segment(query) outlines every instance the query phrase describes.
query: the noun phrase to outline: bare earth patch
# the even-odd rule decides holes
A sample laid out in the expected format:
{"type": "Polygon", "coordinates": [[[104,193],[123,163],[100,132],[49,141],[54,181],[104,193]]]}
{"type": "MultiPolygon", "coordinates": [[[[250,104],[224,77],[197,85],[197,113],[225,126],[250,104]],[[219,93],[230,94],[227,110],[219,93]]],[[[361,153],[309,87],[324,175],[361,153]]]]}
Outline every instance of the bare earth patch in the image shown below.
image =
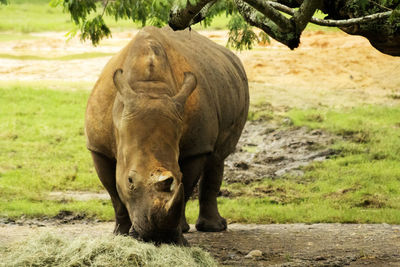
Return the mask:
{"type": "Polygon", "coordinates": [[[258,121],[248,121],[237,146],[236,152],[228,157],[225,166],[224,180],[228,183],[242,183],[247,184],[254,181],[259,181],[267,177],[272,178],[279,177],[285,174],[300,175],[304,174],[301,168],[314,161],[322,161],[336,153],[327,147],[337,138],[320,130],[315,130],[311,131],[305,127],[299,128],[288,128],[286,129],[274,124],[258,121]]]}
{"type": "MultiPolygon", "coordinates": [[[[396,225],[378,224],[373,225],[367,224],[362,225],[348,224],[313,224],[309,225],[303,224],[277,225],[252,225],[230,224],[226,232],[214,233],[196,232],[191,224],[191,231],[185,235],[191,245],[200,247],[209,252],[221,265],[236,266],[281,266],[291,267],[314,266],[400,266],[400,226],[396,225]]],[[[75,223],[61,224],[56,221],[44,223],[27,222],[0,224],[0,243],[5,244],[23,240],[29,236],[36,235],[44,231],[48,231],[67,236],[93,235],[94,236],[111,234],[113,223],[95,223],[84,221],[76,221],[75,223]]]]}
{"type": "MultiPolygon", "coordinates": [[[[400,58],[382,54],[373,48],[365,38],[347,35],[341,32],[310,31],[303,33],[302,42],[299,48],[293,51],[274,41],[267,45],[262,44],[249,51],[235,52],[241,59],[245,67],[250,82],[251,98],[253,102],[261,98],[270,103],[276,108],[284,110],[288,107],[310,107],[322,105],[331,107],[340,106],[349,106],[362,103],[398,103],[398,99],[393,99],[393,95],[400,94],[400,77],[397,72],[400,67],[400,58]]],[[[95,82],[105,64],[109,60],[110,56],[59,61],[55,60],[19,60],[0,57],[0,81],[18,80],[23,81],[53,80],[60,81],[82,81],[95,82]]],[[[115,53],[128,43],[137,31],[114,34],[112,39],[104,40],[99,46],[94,48],[88,43],[81,43],[77,38],[66,42],[63,33],[44,33],[36,34],[40,39],[0,42],[0,51],[9,55],[62,56],[94,52],[105,53],[115,53]]],[[[202,31],[201,33],[222,45],[226,45],[227,31],[202,31]]]]}

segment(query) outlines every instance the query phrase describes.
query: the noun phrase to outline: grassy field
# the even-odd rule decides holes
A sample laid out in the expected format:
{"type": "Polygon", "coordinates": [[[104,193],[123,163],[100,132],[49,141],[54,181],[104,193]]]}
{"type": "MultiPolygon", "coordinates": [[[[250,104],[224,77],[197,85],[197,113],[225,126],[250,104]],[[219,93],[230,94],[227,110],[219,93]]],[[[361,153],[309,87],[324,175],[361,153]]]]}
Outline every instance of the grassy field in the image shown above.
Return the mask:
{"type": "MultiPolygon", "coordinates": [[[[295,127],[304,125],[312,128],[321,128],[333,133],[344,136],[344,140],[332,145],[339,153],[335,158],[306,167],[304,177],[286,177],[274,180],[267,177],[261,182],[246,185],[232,184],[223,187],[233,192],[241,192],[242,196],[233,199],[225,198],[219,199],[221,213],[230,221],[251,223],[326,222],[400,223],[400,169],[398,165],[399,160],[400,140],[398,135],[400,107],[371,106],[334,110],[306,110],[292,109],[286,114],[294,121],[295,127]],[[272,188],[275,193],[264,197],[255,197],[251,194],[255,188],[272,188]]],[[[83,127],[83,115],[89,91],[78,89],[74,91],[54,90],[48,85],[21,83],[2,83],[0,91],[0,185],[0,216],[16,218],[22,216],[30,217],[53,216],[62,210],[67,210],[106,220],[112,220],[114,215],[110,202],[105,200],[78,201],[64,200],[55,201],[48,197],[49,192],[73,190],[98,192],[103,189],[94,171],[85,143],[83,127]]],[[[195,222],[198,211],[197,201],[190,201],[187,210],[188,218],[191,223],[195,222]]]]}
{"type": "MultiPolygon", "coordinates": [[[[63,12],[62,6],[52,7],[48,4],[50,0],[37,0],[33,1],[19,0],[10,0],[10,5],[0,5],[0,17],[2,17],[0,24],[0,31],[6,31],[25,34],[34,32],[51,31],[70,31],[74,27],[69,14],[63,12]]],[[[117,23],[112,17],[106,16],[105,18],[106,24],[114,30],[112,31],[121,31],[141,27],[141,23],[134,23],[129,20],[119,20],[117,23]]],[[[210,27],[212,29],[222,29],[226,27],[228,20],[224,15],[215,19],[213,23],[210,27]]],[[[0,37],[0,40],[9,40],[15,38],[14,35],[7,34],[10,39],[8,39],[4,36],[0,37]]],[[[196,30],[202,27],[200,26],[196,26],[196,30]]]]}

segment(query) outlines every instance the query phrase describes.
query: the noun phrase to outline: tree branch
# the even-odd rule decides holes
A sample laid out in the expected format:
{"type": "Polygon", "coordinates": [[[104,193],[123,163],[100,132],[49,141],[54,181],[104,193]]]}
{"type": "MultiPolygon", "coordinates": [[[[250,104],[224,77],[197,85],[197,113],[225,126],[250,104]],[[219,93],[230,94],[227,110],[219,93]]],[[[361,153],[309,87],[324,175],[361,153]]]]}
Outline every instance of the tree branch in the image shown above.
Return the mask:
{"type": "Polygon", "coordinates": [[[205,15],[209,9],[217,0],[198,0],[196,4],[192,5],[188,0],[186,7],[182,8],[176,6],[170,10],[170,16],[168,24],[174,30],[182,30],[204,19],[205,15]],[[205,14],[198,14],[204,12],[205,14]]]}
{"type": "MultiPolygon", "coordinates": [[[[388,18],[392,13],[392,11],[386,11],[388,12],[383,12],[365,16],[361,17],[342,20],[325,20],[313,17],[310,20],[310,22],[316,24],[316,25],[334,27],[345,27],[350,26],[356,24],[360,24],[367,23],[374,20],[388,18]]],[[[293,15],[295,14],[295,10],[282,4],[280,4],[276,2],[268,1],[268,3],[276,9],[289,15],[293,15]]]]}
{"type": "MultiPolygon", "coordinates": [[[[298,8],[302,4],[303,0],[275,0],[272,2],[276,2],[284,5],[288,7],[294,8],[298,8]]],[[[267,1],[270,2],[272,1],[267,1]]]]}
{"type": "Polygon", "coordinates": [[[104,4],[103,2],[104,6],[103,4],[103,10],[101,16],[102,18],[104,15],[106,10],[109,3],[109,0],[107,0],[104,4]]]}
{"type": "Polygon", "coordinates": [[[296,28],[296,32],[300,35],[305,28],[315,12],[320,7],[322,3],[321,0],[304,0],[304,1],[299,8],[299,9],[294,12],[293,18],[295,22],[296,28]]]}
{"type": "Polygon", "coordinates": [[[276,25],[284,31],[286,32],[291,31],[293,30],[293,26],[288,18],[287,18],[274,8],[266,1],[260,0],[245,0],[243,1],[247,3],[251,6],[263,14],[269,19],[273,21],[276,25]]]}
{"type": "Polygon", "coordinates": [[[212,0],[212,1],[206,4],[201,10],[192,20],[190,24],[190,26],[198,23],[204,20],[208,14],[209,9],[218,1],[216,0],[212,0]]]}
{"type": "Polygon", "coordinates": [[[378,6],[383,9],[389,11],[393,11],[393,10],[378,3],[372,0],[368,0],[369,2],[377,6],[378,6]]]}
{"type": "Polygon", "coordinates": [[[270,36],[276,40],[286,45],[291,49],[297,48],[299,44],[300,40],[299,39],[299,35],[293,32],[283,33],[279,28],[279,27],[270,20],[266,18],[260,18],[259,13],[250,6],[241,0],[235,0],[237,7],[239,12],[247,22],[251,25],[261,29],[270,36]]]}

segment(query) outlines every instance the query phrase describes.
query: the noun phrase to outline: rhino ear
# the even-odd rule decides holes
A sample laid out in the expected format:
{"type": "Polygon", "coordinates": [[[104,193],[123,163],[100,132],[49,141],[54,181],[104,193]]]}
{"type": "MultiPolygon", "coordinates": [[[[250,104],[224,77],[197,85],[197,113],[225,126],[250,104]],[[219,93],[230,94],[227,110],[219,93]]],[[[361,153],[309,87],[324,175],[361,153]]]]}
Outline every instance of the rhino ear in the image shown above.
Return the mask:
{"type": "Polygon", "coordinates": [[[181,88],[179,92],[173,98],[173,99],[177,105],[179,110],[183,111],[183,108],[188,98],[197,86],[197,79],[195,75],[191,72],[185,72],[184,75],[184,80],[181,88]]]}
{"type": "Polygon", "coordinates": [[[123,70],[121,69],[117,69],[114,73],[113,77],[113,81],[115,86],[122,96],[126,96],[129,94],[135,94],[135,93],[132,89],[123,75],[123,70]]]}

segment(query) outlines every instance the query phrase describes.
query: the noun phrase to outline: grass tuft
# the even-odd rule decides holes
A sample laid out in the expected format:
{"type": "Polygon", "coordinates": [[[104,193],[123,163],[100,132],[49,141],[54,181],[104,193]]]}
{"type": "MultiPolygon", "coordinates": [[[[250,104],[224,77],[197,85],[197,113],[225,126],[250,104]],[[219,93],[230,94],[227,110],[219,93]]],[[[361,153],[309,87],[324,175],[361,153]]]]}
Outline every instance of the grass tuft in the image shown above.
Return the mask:
{"type": "Polygon", "coordinates": [[[0,247],[0,253],[4,266],[61,266],[122,266],[216,266],[215,262],[209,254],[199,248],[187,248],[168,245],[162,245],[158,247],[151,244],[139,242],[130,237],[106,235],[95,237],[89,235],[72,238],[46,232],[36,237],[34,237],[22,242],[15,243],[6,247],[0,247]]]}

